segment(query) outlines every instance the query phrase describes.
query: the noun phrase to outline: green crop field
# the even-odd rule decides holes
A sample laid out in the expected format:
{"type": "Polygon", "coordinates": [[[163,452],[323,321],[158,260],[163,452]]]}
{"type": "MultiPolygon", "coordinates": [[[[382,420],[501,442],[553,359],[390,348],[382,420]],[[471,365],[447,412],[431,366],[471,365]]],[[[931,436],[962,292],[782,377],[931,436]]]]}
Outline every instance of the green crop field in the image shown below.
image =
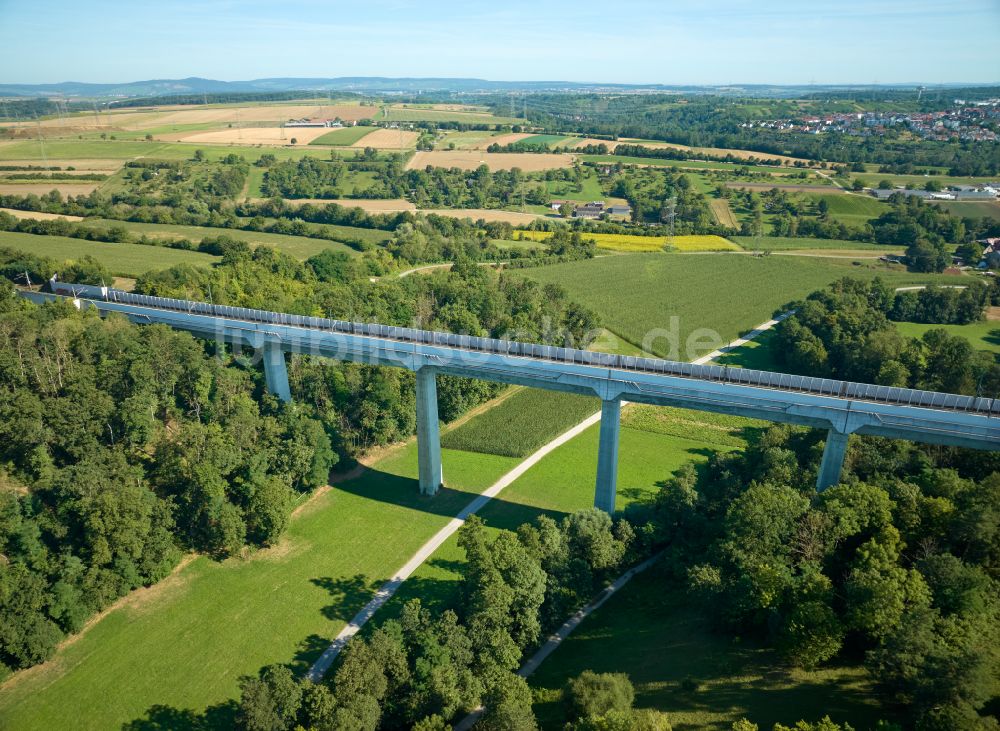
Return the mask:
{"type": "Polygon", "coordinates": [[[522,139],[518,141],[517,145],[544,145],[551,148],[563,146],[574,143],[581,138],[555,134],[537,134],[522,139]]]}
{"type": "Polygon", "coordinates": [[[369,126],[354,126],[334,130],[325,134],[308,144],[315,145],[349,146],[357,142],[377,128],[369,126]]]}
{"type": "MultiPolygon", "coordinates": [[[[123,227],[132,232],[152,238],[185,238],[196,243],[207,237],[225,236],[244,241],[253,246],[269,246],[283,251],[301,260],[306,259],[328,248],[352,255],[358,255],[356,250],[344,244],[324,239],[234,229],[164,224],[142,223],[104,219],[88,218],[80,223],[89,227],[106,229],[112,226],[123,227]]],[[[358,231],[369,234],[370,230],[349,228],[352,233],[358,231]]]]}
{"type": "Polygon", "coordinates": [[[58,260],[77,260],[87,255],[92,256],[117,276],[136,277],[150,270],[170,267],[179,264],[209,265],[220,261],[220,257],[192,251],[134,244],[98,242],[66,237],[37,235],[12,232],[0,232],[0,247],[8,247],[58,260]]]}
{"type": "Polygon", "coordinates": [[[586,670],[628,673],[636,688],[636,708],[653,708],[666,712],[674,729],[686,731],[697,729],[728,730],[733,722],[745,717],[767,730],[777,722],[792,725],[800,719],[815,721],[828,713],[835,722],[850,722],[856,729],[871,729],[884,713],[875,695],[870,676],[860,667],[833,666],[811,671],[787,668],[775,652],[750,639],[735,639],[714,630],[703,609],[696,607],[682,590],[670,587],[668,578],[654,568],[640,575],[580,624],[529,680],[536,694],[535,710],[542,729],[561,729],[565,720],[559,692],[566,680],[586,670]]]}
{"type": "Polygon", "coordinates": [[[507,125],[524,123],[523,119],[494,116],[488,113],[463,112],[432,109],[414,109],[395,107],[389,107],[379,118],[387,121],[440,122],[463,122],[475,124],[507,125]]]}
{"type": "Polygon", "coordinates": [[[486,412],[443,435],[441,442],[443,447],[514,457],[525,457],[570,428],[600,410],[599,399],[564,392],[530,389],[520,389],[486,412]]]}
{"type": "Polygon", "coordinates": [[[819,250],[823,249],[849,251],[870,251],[874,253],[892,253],[901,251],[900,247],[887,246],[866,242],[836,239],[826,239],[787,237],[763,236],[758,238],[746,236],[733,236],[729,238],[738,243],[747,250],[755,249],[779,251],[792,250],[819,250]]]}
{"type": "Polygon", "coordinates": [[[1000,202],[955,201],[934,202],[934,204],[954,215],[966,218],[990,218],[1000,221],[1000,202]]]}
{"type": "Polygon", "coordinates": [[[703,355],[771,317],[775,310],[846,275],[869,279],[880,276],[897,286],[942,281],[941,275],[923,275],[871,265],[856,266],[849,260],[777,256],[758,258],[740,255],[688,255],[636,254],[607,257],[522,270],[516,273],[542,283],[555,283],[564,286],[575,300],[595,310],[602,325],[629,342],[662,356],[688,360],[703,355]],[[718,339],[706,338],[701,343],[697,337],[701,327],[718,334],[718,339]],[[649,344],[642,343],[647,334],[656,335],[649,344]]]}
{"type": "Polygon", "coordinates": [[[917,338],[922,337],[925,332],[932,329],[944,329],[950,334],[968,339],[973,347],[979,350],[988,351],[1000,355],[1000,321],[983,321],[962,325],[948,325],[901,322],[894,323],[898,330],[904,335],[917,338]]]}
{"type": "MultiPolygon", "coordinates": [[[[23,731],[59,729],[116,729],[144,716],[154,704],[176,709],[201,709],[239,697],[238,678],[270,663],[289,663],[301,671],[315,660],[329,642],[370,597],[374,587],[390,577],[425,542],[477,493],[515,465],[518,460],[465,452],[444,451],[447,488],[433,498],[420,497],[416,482],[416,446],[412,444],[382,461],[362,477],[319,494],[295,516],[280,543],[245,560],[231,559],[219,563],[202,555],[152,589],[135,595],[57,653],[52,661],[8,680],[0,689],[0,728],[23,731]]],[[[233,720],[223,710],[216,728],[233,728],[233,720]]]]}

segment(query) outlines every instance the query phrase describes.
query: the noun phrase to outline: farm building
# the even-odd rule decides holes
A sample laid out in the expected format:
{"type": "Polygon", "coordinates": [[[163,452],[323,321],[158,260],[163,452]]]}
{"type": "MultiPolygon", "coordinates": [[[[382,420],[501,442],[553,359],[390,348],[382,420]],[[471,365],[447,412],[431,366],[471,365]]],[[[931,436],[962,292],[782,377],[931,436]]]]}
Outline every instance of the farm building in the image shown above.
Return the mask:
{"type": "Polygon", "coordinates": [[[339,121],[331,120],[313,120],[304,118],[302,119],[295,119],[287,121],[283,126],[289,128],[314,128],[341,127],[342,125],[339,121]]]}
{"type": "Polygon", "coordinates": [[[613,216],[619,216],[630,217],[632,213],[631,207],[627,204],[614,204],[608,207],[607,212],[613,216]]]}
{"type": "Polygon", "coordinates": [[[573,212],[573,218],[599,219],[603,215],[608,212],[603,201],[593,201],[580,206],[576,206],[573,212]]]}

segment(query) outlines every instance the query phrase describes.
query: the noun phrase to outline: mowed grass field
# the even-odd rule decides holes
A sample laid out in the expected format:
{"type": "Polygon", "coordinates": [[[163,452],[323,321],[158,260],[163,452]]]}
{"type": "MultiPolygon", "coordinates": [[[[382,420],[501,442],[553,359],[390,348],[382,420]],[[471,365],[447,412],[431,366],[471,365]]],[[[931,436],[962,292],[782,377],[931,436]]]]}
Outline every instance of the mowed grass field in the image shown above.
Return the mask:
{"type": "Polygon", "coordinates": [[[777,309],[846,275],[869,279],[879,276],[896,286],[942,281],[954,283],[957,278],[916,274],[875,266],[854,266],[850,260],[775,256],[762,258],[733,255],[667,256],[659,254],[638,254],[627,256],[613,256],[515,271],[520,275],[544,284],[555,283],[565,287],[573,299],[595,310],[602,326],[639,347],[663,357],[688,360],[705,354],[770,318],[777,309]]]}
{"type": "Polygon", "coordinates": [[[354,127],[346,127],[330,131],[310,142],[310,145],[349,146],[357,142],[377,128],[369,126],[356,126],[354,127]]]}
{"type": "Polygon", "coordinates": [[[443,435],[441,441],[443,447],[514,457],[525,457],[584,419],[599,411],[601,407],[598,399],[570,393],[525,388],[519,389],[489,410],[443,435]]]}
{"type": "MultiPolygon", "coordinates": [[[[326,249],[333,249],[353,256],[359,254],[356,250],[342,243],[325,239],[224,228],[189,226],[174,224],[163,224],[143,223],[105,219],[89,218],[82,221],[83,225],[94,228],[105,229],[112,227],[122,227],[138,235],[145,235],[150,238],[170,239],[185,238],[197,243],[206,238],[225,236],[246,242],[252,246],[268,246],[285,252],[301,260],[311,257],[326,249]]],[[[369,235],[370,230],[349,228],[352,236],[355,231],[369,235]]]]}
{"type": "Polygon", "coordinates": [[[750,640],[739,641],[714,630],[703,610],[695,605],[684,591],[673,587],[655,567],[637,577],[588,618],[552,654],[529,680],[536,694],[535,710],[543,730],[562,730],[565,719],[559,691],[567,679],[586,670],[627,673],[636,687],[636,708],[653,708],[666,712],[675,731],[729,731],[733,722],[745,717],[767,730],[777,722],[792,725],[801,719],[815,721],[827,714],[836,722],[849,722],[857,729],[871,729],[879,719],[888,715],[876,699],[871,678],[862,667],[826,667],[813,671],[787,668],[776,653],[750,640]]]}
{"type": "MultiPolygon", "coordinates": [[[[581,232],[582,238],[595,240],[598,248],[612,251],[633,253],[662,251],[667,245],[679,251],[740,251],[742,247],[722,237],[713,235],[686,235],[669,238],[665,236],[642,236],[626,234],[612,234],[581,232]]],[[[552,233],[543,231],[519,231],[514,234],[528,240],[542,242],[551,237],[552,233]]]]}
{"type": "Polygon", "coordinates": [[[8,247],[40,256],[50,257],[59,261],[78,260],[87,255],[92,256],[117,276],[137,277],[151,270],[167,268],[178,264],[209,265],[218,262],[222,258],[198,252],[135,244],[98,242],[66,237],[44,236],[14,232],[0,232],[0,248],[8,247]]]}
{"type": "Polygon", "coordinates": [[[989,218],[1000,221],[1000,201],[996,202],[958,201],[948,202],[944,202],[933,203],[954,215],[966,218],[989,218]]]}
{"type": "Polygon", "coordinates": [[[953,336],[960,336],[968,339],[974,348],[1000,355],[1000,320],[975,322],[965,325],[948,325],[899,322],[895,323],[897,329],[905,336],[919,338],[930,329],[943,329],[953,336]]]}
{"type": "MultiPolygon", "coordinates": [[[[362,477],[318,494],[294,517],[281,543],[246,560],[231,559],[221,563],[199,556],[172,577],[109,613],[44,665],[14,676],[0,687],[0,728],[22,731],[61,729],[96,730],[116,729],[146,715],[151,706],[200,710],[238,698],[238,678],[270,663],[290,663],[300,672],[310,665],[345,624],[369,599],[375,586],[387,579],[428,539],[479,492],[516,464],[517,460],[467,452],[444,451],[447,487],[432,499],[418,495],[415,443],[383,460],[362,477]]],[[[223,711],[216,728],[233,728],[233,719],[223,711]]]]}
{"type": "Polygon", "coordinates": [[[853,227],[860,228],[869,220],[877,217],[890,210],[889,205],[874,198],[863,194],[851,195],[840,193],[823,194],[805,193],[804,197],[817,202],[821,200],[826,201],[828,208],[828,215],[832,219],[853,227]]]}

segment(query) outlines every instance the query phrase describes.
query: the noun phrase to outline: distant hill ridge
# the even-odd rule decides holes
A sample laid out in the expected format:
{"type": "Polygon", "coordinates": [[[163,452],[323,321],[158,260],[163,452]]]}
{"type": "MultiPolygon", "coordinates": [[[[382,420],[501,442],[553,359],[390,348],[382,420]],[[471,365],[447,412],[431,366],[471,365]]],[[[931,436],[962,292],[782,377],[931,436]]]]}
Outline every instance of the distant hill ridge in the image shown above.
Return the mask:
{"type": "MultiPolygon", "coordinates": [[[[886,89],[917,86],[921,83],[874,85],[825,85],[791,86],[754,84],[738,85],[696,85],[632,84],[556,81],[497,81],[469,78],[345,77],[321,78],[278,77],[241,81],[225,81],[191,77],[182,79],[159,79],[118,83],[93,83],[69,81],[49,84],[0,83],[0,97],[46,97],[50,96],[100,98],[116,97],[125,98],[199,94],[287,92],[292,91],[315,92],[399,92],[403,93],[432,92],[575,91],[579,92],[609,90],[702,93],[765,97],[782,97],[821,92],[834,92],[840,90],[886,89]]],[[[987,85],[954,83],[948,84],[926,85],[927,88],[975,88],[987,85]]]]}

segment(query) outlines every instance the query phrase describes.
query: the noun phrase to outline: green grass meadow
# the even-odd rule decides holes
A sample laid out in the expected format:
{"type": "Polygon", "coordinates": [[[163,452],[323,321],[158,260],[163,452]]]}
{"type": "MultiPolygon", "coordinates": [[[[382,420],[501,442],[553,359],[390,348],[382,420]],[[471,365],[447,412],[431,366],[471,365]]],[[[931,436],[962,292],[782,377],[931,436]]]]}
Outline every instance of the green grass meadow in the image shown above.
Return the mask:
{"type": "MultiPolygon", "coordinates": [[[[221,563],[201,556],[147,592],[139,592],[58,652],[51,661],[9,679],[0,688],[0,728],[22,731],[61,729],[115,729],[144,716],[157,704],[180,711],[224,704],[238,696],[238,678],[270,663],[289,663],[304,672],[348,620],[368,601],[374,588],[385,580],[477,493],[515,465],[517,460],[467,452],[444,451],[447,488],[433,498],[420,497],[416,482],[416,446],[412,443],[363,476],[315,496],[292,521],[281,543],[246,560],[230,559],[221,563]]],[[[232,716],[221,708],[217,728],[232,728],[232,716]]]]}
{"type": "Polygon", "coordinates": [[[103,242],[56,236],[44,236],[14,232],[0,232],[0,247],[9,247],[40,256],[50,257],[60,261],[77,260],[86,255],[92,256],[118,276],[137,277],[150,270],[167,268],[179,264],[187,264],[207,266],[220,261],[220,257],[192,251],[134,244],[103,242]]]}
{"type": "Polygon", "coordinates": [[[933,329],[943,329],[953,336],[960,336],[968,339],[974,348],[1000,355],[1000,321],[983,321],[962,325],[948,325],[901,322],[894,323],[898,330],[905,336],[919,338],[927,331],[933,329]]]}

